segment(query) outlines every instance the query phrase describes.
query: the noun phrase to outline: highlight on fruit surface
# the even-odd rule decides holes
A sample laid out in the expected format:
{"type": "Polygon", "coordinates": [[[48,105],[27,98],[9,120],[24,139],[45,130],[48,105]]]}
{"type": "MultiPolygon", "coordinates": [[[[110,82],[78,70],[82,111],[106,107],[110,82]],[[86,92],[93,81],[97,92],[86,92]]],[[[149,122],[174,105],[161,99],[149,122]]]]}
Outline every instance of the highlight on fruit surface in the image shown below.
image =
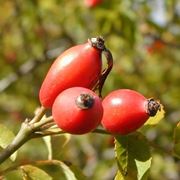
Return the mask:
{"type": "Polygon", "coordinates": [[[158,110],[159,112],[160,108],[160,103],[152,98],[150,99],[145,98],[142,94],[133,90],[127,89],[120,89],[112,92],[104,98],[103,103],[103,107],[104,111],[102,120],[102,124],[105,129],[109,132],[113,134],[119,134],[124,135],[135,131],[139,128],[147,121],[150,116],[155,116],[158,110]]]}
{"type": "Polygon", "coordinates": [[[101,96],[102,87],[108,75],[112,68],[113,64],[113,58],[111,52],[105,47],[104,43],[104,39],[102,37],[93,38],[89,39],[87,43],[79,45],[74,46],[68,49],[59,56],[54,62],[50,68],[41,86],[39,93],[40,104],[46,108],[51,108],[55,99],[59,93],[68,88],[74,87],[76,86],[83,87],[99,91],[99,95],[101,96]],[[104,54],[107,60],[107,67],[102,71],[102,53],[104,54]]]}
{"type": "Polygon", "coordinates": [[[61,129],[66,132],[73,134],[84,134],[92,131],[100,124],[102,117],[103,113],[103,109],[101,100],[94,92],[89,89],[80,87],[74,87],[65,90],[57,96],[52,107],[52,115],[55,122],[58,126],[61,129]]]}

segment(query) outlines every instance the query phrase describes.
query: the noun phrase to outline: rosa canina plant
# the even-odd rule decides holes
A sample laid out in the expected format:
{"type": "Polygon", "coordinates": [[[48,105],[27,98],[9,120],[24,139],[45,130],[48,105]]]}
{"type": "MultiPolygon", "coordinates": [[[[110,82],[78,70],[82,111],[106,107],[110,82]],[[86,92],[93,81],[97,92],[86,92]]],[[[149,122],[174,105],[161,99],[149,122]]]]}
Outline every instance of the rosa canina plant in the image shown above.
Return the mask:
{"type": "MultiPolygon", "coordinates": [[[[141,94],[134,90],[126,89],[121,89],[110,92],[103,100],[101,96],[104,83],[113,66],[113,58],[111,52],[106,48],[103,37],[90,38],[87,43],[71,47],[61,54],[54,62],[47,73],[40,89],[39,96],[40,102],[42,106],[35,111],[35,116],[31,119],[27,119],[23,122],[19,131],[12,141],[0,152],[0,163],[2,163],[10,157],[15,160],[15,152],[24,144],[31,139],[62,134],[82,135],[89,133],[97,133],[114,137],[115,141],[113,145],[115,146],[115,156],[118,165],[115,179],[143,179],[147,174],[151,165],[150,145],[152,145],[140,131],[136,131],[146,123],[148,124],[148,120],[151,115],[157,118],[149,120],[157,123],[162,117],[163,112],[162,105],[157,101],[152,98],[148,99],[141,94]],[[102,54],[104,54],[107,60],[107,67],[102,69],[102,54]],[[52,111],[52,116],[46,116],[47,112],[52,111]],[[96,93],[98,90],[98,96],[96,93]]],[[[2,177],[13,170],[18,169],[22,171],[24,176],[29,177],[36,177],[37,180],[39,175],[47,179],[51,179],[50,175],[36,167],[43,165],[56,165],[60,167],[66,176],[66,179],[87,179],[81,171],[71,167],[69,164],[58,159],[50,159],[49,160],[30,162],[23,164],[18,164],[5,169],[0,172],[2,177]]]]}

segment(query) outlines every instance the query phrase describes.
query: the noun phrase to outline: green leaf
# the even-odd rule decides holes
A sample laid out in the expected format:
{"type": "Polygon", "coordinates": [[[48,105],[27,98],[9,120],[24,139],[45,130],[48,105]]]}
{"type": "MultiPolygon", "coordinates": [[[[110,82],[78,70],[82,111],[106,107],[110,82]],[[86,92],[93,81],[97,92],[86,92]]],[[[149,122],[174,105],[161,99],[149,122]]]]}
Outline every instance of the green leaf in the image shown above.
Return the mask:
{"type": "MultiPolygon", "coordinates": [[[[0,145],[3,149],[5,148],[11,143],[15,136],[14,135],[12,131],[11,131],[5,126],[1,124],[0,125],[0,145]]],[[[13,153],[10,157],[11,160],[14,161],[15,161],[17,154],[17,152],[13,153]]]]}
{"type": "Polygon", "coordinates": [[[161,103],[161,110],[157,112],[157,113],[154,117],[150,117],[146,122],[144,125],[155,125],[159,123],[161,119],[162,120],[164,117],[165,113],[163,105],[161,103]]]}
{"type": "Polygon", "coordinates": [[[147,161],[143,162],[144,161],[135,160],[137,168],[138,174],[138,180],[143,180],[147,179],[147,173],[151,166],[152,157],[151,159],[150,157],[147,161]]]}
{"type": "Polygon", "coordinates": [[[21,169],[24,179],[37,180],[52,180],[52,177],[47,174],[46,172],[41,169],[31,165],[24,165],[26,166],[21,166],[21,169]]]}
{"type": "Polygon", "coordinates": [[[180,158],[180,122],[179,122],[174,130],[174,146],[173,151],[175,156],[179,158],[180,158]]]}
{"type": "MultiPolygon", "coordinates": [[[[45,163],[44,166],[48,165],[48,169],[56,169],[56,172],[52,173],[53,172],[48,173],[53,177],[53,175],[62,174],[60,175],[65,177],[61,179],[72,180],[81,180],[88,179],[83,175],[82,171],[75,166],[68,162],[65,163],[61,161],[57,160],[52,160],[48,161],[48,164],[45,163]],[[52,167],[52,168],[49,167],[53,166],[52,167]],[[55,165],[56,167],[56,168],[54,167],[55,165]]],[[[43,166],[43,163],[42,164],[43,166]]]]}
{"type": "Polygon", "coordinates": [[[127,174],[128,160],[128,156],[127,152],[128,154],[127,148],[128,150],[128,136],[124,136],[123,138],[117,137],[115,140],[115,155],[117,160],[118,166],[121,170],[122,174],[126,175],[127,174]]]}
{"type": "Polygon", "coordinates": [[[115,180],[124,180],[124,178],[121,172],[119,171],[117,171],[117,173],[114,179],[115,180]]]}
{"type": "Polygon", "coordinates": [[[128,180],[126,179],[142,180],[146,179],[147,175],[148,172],[151,165],[151,160],[150,149],[147,143],[146,139],[142,134],[138,133],[134,133],[134,134],[126,136],[116,136],[115,139],[115,152],[119,171],[116,176],[116,179],[121,179],[128,180]]]}

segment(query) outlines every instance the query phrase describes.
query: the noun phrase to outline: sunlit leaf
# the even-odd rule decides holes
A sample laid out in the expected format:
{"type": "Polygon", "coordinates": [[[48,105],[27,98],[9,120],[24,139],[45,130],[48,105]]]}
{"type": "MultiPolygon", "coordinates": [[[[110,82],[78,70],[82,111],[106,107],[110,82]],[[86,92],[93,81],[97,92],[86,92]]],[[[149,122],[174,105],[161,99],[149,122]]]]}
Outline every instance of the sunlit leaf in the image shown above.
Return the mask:
{"type": "Polygon", "coordinates": [[[152,157],[151,159],[150,157],[149,159],[144,162],[144,161],[135,160],[137,168],[138,174],[138,180],[143,180],[147,179],[147,174],[151,166],[152,157]]]}
{"type": "Polygon", "coordinates": [[[116,136],[115,145],[115,149],[116,157],[119,169],[119,171],[116,176],[117,180],[122,179],[127,180],[131,179],[138,180],[144,180],[147,178],[147,174],[150,168],[151,164],[151,159],[150,150],[145,138],[142,134],[138,133],[136,133],[131,135],[125,136],[116,136]]]}
{"type": "Polygon", "coordinates": [[[115,153],[119,169],[120,168],[121,168],[121,172],[125,175],[127,174],[128,162],[128,156],[127,152],[128,154],[127,148],[128,150],[128,136],[123,136],[125,137],[120,138],[122,137],[117,137],[115,140],[115,153]]]}
{"type": "Polygon", "coordinates": [[[31,165],[24,165],[26,166],[21,166],[22,174],[24,178],[32,180],[52,180],[52,177],[47,174],[46,172],[41,169],[31,165]]]}
{"type": "MultiPolygon", "coordinates": [[[[0,125],[0,146],[3,148],[5,148],[11,143],[15,136],[14,136],[13,132],[8,129],[7,127],[1,124],[0,125]]],[[[17,154],[17,152],[16,152],[10,156],[10,159],[13,161],[15,161],[17,154]]]]}
{"type": "MultiPolygon", "coordinates": [[[[57,160],[50,160],[52,161],[48,161],[48,163],[45,162],[44,164],[45,166],[48,165],[48,169],[52,169],[50,167],[54,168],[56,170],[52,173],[51,171],[51,175],[53,178],[55,174],[55,176],[59,175],[63,176],[62,179],[71,180],[84,180],[87,178],[83,175],[82,171],[75,166],[69,162],[64,163],[64,162],[57,160]]],[[[43,165],[43,164],[44,163],[40,164],[43,165]]]]}
{"type": "Polygon", "coordinates": [[[157,112],[157,113],[154,117],[150,117],[146,122],[144,125],[155,125],[159,123],[161,119],[162,120],[164,117],[165,113],[163,105],[161,103],[161,110],[157,112]]]}
{"type": "Polygon", "coordinates": [[[173,149],[175,156],[178,156],[176,157],[180,158],[180,122],[179,122],[176,127],[174,131],[174,149],[173,149]]]}
{"type": "Polygon", "coordinates": [[[114,179],[115,180],[124,180],[124,178],[121,172],[119,171],[117,171],[117,173],[114,179]]]}

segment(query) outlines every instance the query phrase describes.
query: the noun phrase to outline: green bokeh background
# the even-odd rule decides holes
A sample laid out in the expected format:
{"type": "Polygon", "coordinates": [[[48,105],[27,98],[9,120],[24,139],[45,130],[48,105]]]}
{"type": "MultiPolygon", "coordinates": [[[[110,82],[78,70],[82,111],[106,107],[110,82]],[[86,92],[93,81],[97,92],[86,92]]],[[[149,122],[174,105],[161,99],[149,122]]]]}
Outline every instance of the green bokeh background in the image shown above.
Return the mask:
{"type": "MultiPolygon", "coordinates": [[[[32,117],[35,109],[39,106],[38,93],[42,81],[48,69],[56,57],[64,50],[74,45],[86,42],[88,38],[102,35],[106,41],[106,45],[112,52],[114,59],[114,67],[105,84],[103,91],[103,96],[116,89],[123,88],[127,88],[136,90],[148,97],[153,97],[160,100],[163,105],[166,112],[165,117],[157,126],[143,130],[145,135],[159,146],[167,151],[171,150],[173,145],[173,130],[180,118],[180,2],[177,0],[154,0],[150,1],[146,0],[106,0],[100,5],[95,8],[89,8],[85,6],[83,0],[28,0],[24,1],[20,0],[0,0],[1,4],[0,9],[0,123],[4,124],[16,134],[22,121],[27,117],[32,117]],[[156,44],[160,41],[160,45],[156,44]]],[[[64,137],[53,140],[54,146],[54,158],[68,161],[80,167],[89,179],[98,180],[108,180],[113,179],[117,168],[114,159],[113,148],[110,144],[110,137],[108,136],[93,134],[89,134],[82,136],[72,136],[68,144],[62,148],[64,137]]],[[[163,151],[152,150],[153,162],[150,174],[150,179],[155,180],[165,179],[170,180],[176,180],[180,179],[180,162],[175,158],[163,151]]],[[[18,157],[17,162],[25,162],[29,160],[38,160],[47,159],[47,151],[43,141],[40,139],[29,141],[21,148],[18,157]]],[[[6,178],[11,179],[19,176],[17,172],[14,172],[6,178]]],[[[57,177],[53,179],[58,179],[59,175],[56,171],[57,177]]],[[[8,162],[4,166],[12,163],[8,162]]]]}

